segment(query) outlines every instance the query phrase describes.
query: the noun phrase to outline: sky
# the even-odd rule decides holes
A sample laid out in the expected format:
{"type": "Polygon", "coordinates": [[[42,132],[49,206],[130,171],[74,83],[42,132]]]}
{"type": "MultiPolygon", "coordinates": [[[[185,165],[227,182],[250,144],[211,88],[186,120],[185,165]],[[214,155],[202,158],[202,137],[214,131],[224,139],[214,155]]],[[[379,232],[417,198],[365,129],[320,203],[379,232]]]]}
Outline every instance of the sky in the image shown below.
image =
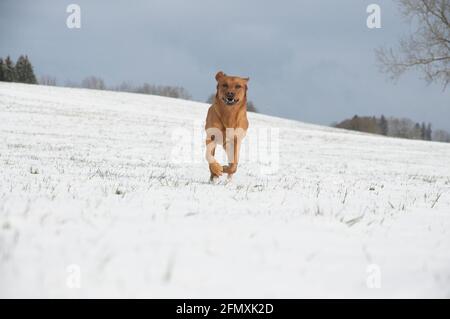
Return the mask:
{"type": "Polygon", "coordinates": [[[395,47],[399,39],[414,30],[400,15],[394,0],[312,0],[294,1],[222,0],[156,0],[111,1],[105,0],[0,0],[0,56],[11,55],[15,60],[21,54],[27,54],[33,63],[37,75],[55,76],[61,85],[70,80],[79,82],[86,76],[94,75],[103,78],[107,85],[117,85],[124,81],[136,84],[178,85],[187,89],[195,100],[204,102],[215,89],[214,75],[220,70],[232,75],[250,76],[248,97],[262,113],[314,123],[327,125],[355,115],[380,115],[406,117],[419,122],[431,122],[434,128],[450,129],[450,91],[437,84],[427,84],[418,72],[410,72],[394,82],[378,70],[374,50],[381,46],[395,47]],[[70,29],[66,26],[67,6],[73,2],[81,7],[81,29],[70,29]],[[371,2],[381,6],[381,29],[368,29],[366,8],[371,2]]]}

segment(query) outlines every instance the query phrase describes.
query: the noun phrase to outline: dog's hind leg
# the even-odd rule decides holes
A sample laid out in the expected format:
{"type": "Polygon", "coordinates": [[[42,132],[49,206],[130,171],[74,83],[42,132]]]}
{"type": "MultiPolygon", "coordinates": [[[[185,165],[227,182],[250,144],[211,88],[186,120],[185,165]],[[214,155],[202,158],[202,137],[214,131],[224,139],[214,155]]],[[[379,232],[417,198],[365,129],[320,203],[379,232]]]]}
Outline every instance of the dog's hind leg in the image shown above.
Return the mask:
{"type": "Polygon", "coordinates": [[[233,175],[237,170],[239,158],[240,147],[241,141],[239,137],[235,135],[232,141],[233,142],[227,143],[226,152],[229,163],[228,166],[224,166],[223,169],[224,172],[227,173],[228,180],[231,180],[233,175]]]}

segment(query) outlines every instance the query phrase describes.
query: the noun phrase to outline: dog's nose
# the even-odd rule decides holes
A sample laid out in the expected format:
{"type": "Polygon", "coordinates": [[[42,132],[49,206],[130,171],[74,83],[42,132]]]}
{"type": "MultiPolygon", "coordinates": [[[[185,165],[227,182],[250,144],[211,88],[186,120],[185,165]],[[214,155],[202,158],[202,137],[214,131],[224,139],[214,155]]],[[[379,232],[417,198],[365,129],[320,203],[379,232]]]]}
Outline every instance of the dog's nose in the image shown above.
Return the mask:
{"type": "Polygon", "coordinates": [[[234,97],[234,93],[232,92],[227,92],[226,96],[229,98],[233,98],[234,97]]]}

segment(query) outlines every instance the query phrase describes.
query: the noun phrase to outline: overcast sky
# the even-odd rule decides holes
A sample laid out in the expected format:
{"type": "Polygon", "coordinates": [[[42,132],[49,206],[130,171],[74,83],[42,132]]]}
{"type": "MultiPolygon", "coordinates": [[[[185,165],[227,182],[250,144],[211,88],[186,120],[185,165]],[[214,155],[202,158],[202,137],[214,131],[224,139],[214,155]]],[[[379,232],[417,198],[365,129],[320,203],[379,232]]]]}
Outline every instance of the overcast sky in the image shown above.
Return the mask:
{"type": "Polygon", "coordinates": [[[380,115],[408,117],[416,121],[431,121],[435,127],[450,130],[450,93],[438,85],[428,85],[420,79],[420,74],[411,72],[395,83],[379,72],[375,64],[374,49],[381,45],[395,45],[399,37],[408,33],[410,27],[400,16],[393,1],[332,0],[290,1],[233,0],[220,1],[212,0],[110,1],[90,0],[82,1],[0,0],[0,56],[10,55],[15,59],[21,54],[28,54],[38,75],[53,75],[63,84],[66,80],[79,81],[90,74],[102,77],[108,85],[116,85],[123,81],[184,86],[198,101],[204,101],[215,89],[214,75],[219,70],[232,75],[250,76],[249,97],[263,113],[326,125],[354,115],[380,115]],[[366,6],[374,2],[381,6],[382,29],[368,29],[366,25],[366,6]],[[81,29],[68,29],[66,8],[71,2],[81,5],[81,29]]]}

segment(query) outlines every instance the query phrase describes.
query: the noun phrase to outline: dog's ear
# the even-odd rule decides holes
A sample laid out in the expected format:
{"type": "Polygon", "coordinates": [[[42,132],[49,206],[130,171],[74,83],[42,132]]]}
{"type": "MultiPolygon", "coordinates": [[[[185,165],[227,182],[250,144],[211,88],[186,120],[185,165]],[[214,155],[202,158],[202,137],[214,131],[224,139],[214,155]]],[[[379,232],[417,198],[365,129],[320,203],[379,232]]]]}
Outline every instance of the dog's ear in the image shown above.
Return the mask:
{"type": "Polygon", "coordinates": [[[244,78],[241,78],[245,81],[248,82],[250,78],[248,77],[244,78]]]}
{"type": "Polygon", "coordinates": [[[215,77],[216,81],[219,81],[220,79],[221,78],[227,75],[221,71],[219,71],[216,75],[215,77]]]}

